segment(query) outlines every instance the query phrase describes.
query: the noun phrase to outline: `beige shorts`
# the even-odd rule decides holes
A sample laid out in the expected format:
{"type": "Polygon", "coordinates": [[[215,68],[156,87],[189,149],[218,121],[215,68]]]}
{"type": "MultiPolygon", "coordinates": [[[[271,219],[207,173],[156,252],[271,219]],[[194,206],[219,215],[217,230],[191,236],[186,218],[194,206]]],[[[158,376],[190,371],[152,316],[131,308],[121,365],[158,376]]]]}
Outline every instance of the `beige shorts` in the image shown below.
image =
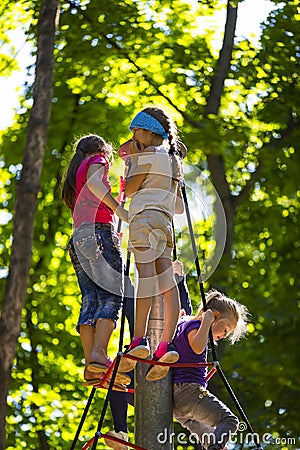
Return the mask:
{"type": "Polygon", "coordinates": [[[173,232],[170,218],[163,212],[156,210],[144,210],[133,217],[129,225],[129,240],[128,249],[134,253],[136,263],[137,262],[151,262],[159,258],[163,257],[171,259],[171,257],[173,246],[173,232]],[[139,251],[138,248],[145,248],[145,251],[139,251]]]}

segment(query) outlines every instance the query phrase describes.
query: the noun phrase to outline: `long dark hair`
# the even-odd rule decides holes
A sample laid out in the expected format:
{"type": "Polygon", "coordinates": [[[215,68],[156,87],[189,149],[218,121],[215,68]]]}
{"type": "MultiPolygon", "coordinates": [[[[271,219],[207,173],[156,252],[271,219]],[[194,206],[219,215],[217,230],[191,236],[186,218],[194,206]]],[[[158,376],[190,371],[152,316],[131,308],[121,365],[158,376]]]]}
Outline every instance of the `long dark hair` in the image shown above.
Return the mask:
{"type": "Polygon", "coordinates": [[[74,206],[75,201],[76,181],[76,173],[78,168],[83,160],[92,155],[98,153],[103,153],[109,160],[112,155],[112,146],[105,141],[104,139],[97,135],[90,134],[82,137],[77,140],[74,145],[75,152],[69,164],[65,177],[62,188],[62,197],[67,207],[68,207],[72,210],[74,206]]]}
{"type": "Polygon", "coordinates": [[[156,119],[163,127],[168,134],[169,152],[172,163],[173,178],[178,181],[182,180],[183,176],[182,171],[182,164],[178,147],[178,131],[175,123],[162,109],[154,107],[148,107],[141,111],[150,115],[156,119]]]}

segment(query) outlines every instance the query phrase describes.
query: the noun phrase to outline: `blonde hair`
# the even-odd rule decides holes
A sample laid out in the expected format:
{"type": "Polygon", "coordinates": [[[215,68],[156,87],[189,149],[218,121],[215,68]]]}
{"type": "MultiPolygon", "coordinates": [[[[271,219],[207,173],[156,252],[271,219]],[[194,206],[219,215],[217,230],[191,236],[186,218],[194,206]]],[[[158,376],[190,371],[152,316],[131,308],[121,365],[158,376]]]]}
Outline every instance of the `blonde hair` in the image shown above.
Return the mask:
{"type": "MultiPolygon", "coordinates": [[[[233,344],[242,338],[246,334],[247,330],[247,325],[249,312],[246,306],[241,304],[237,300],[229,298],[224,294],[214,289],[212,289],[205,294],[207,309],[211,309],[220,312],[220,319],[225,317],[233,320],[236,324],[235,329],[230,333],[229,338],[231,344],[233,344]]],[[[201,303],[197,312],[193,319],[200,319],[204,311],[203,303],[201,303]]]]}

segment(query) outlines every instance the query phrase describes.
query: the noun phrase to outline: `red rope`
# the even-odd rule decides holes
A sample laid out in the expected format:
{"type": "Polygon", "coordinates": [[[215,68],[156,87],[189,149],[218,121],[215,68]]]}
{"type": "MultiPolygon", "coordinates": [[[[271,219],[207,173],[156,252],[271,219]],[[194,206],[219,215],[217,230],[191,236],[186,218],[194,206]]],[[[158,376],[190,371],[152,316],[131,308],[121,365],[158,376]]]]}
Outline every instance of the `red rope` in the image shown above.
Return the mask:
{"type": "MultiPolygon", "coordinates": [[[[145,448],[138,446],[129,442],[115,437],[108,434],[101,434],[101,437],[106,438],[110,438],[108,439],[117,442],[121,444],[124,444],[131,448],[133,448],[139,450],[146,450],[145,448]]],[[[82,448],[82,450],[87,450],[93,443],[95,438],[90,439],[87,443],[86,442],[82,448]]]]}
{"type": "MultiPolygon", "coordinates": [[[[205,381],[207,381],[212,377],[217,370],[216,367],[218,364],[218,362],[210,362],[188,363],[164,363],[156,361],[139,358],[129,355],[124,354],[123,357],[148,364],[164,366],[180,368],[189,367],[212,367],[208,374],[205,381]]],[[[116,362],[116,358],[101,381],[100,379],[98,384],[92,385],[96,388],[100,388],[107,389],[107,387],[102,385],[106,382],[114,367],[116,362]]],[[[123,388],[125,389],[119,392],[125,392],[134,393],[134,389],[128,388],[123,388]]]]}
{"type": "Polygon", "coordinates": [[[217,364],[218,366],[218,362],[209,362],[189,363],[166,363],[150,360],[148,360],[140,358],[135,357],[130,355],[124,354],[123,357],[126,358],[152,365],[156,365],[174,367],[178,368],[183,367],[216,367],[217,364]]]}
{"type": "Polygon", "coordinates": [[[209,381],[212,377],[217,371],[217,368],[215,367],[213,367],[209,372],[206,377],[206,381],[209,381]]]}
{"type": "MultiPolygon", "coordinates": [[[[112,371],[116,363],[116,358],[115,358],[112,364],[106,373],[103,379],[99,380],[99,383],[93,385],[94,388],[99,388],[108,389],[108,387],[104,386],[105,381],[109,381],[108,378],[112,371]]],[[[125,392],[134,393],[134,390],[129,388],[125,388],[124,386],[124,390],[119,391],[121,392],[125,392]]]]}
{"type": "Polygon", "coordinates": [[[106,381],[107,381],[109,376],[111,372],[111,367],[115,366],[114,365],[114,361],[112,365],[109,369],[105,374],[104,378],[100,380],[99,378],[99,383],[91,385],[94,387],[97,388],[101,388],[108,389],[104,386],[103,386],[106,381]]]}
{"type": "Polygon", "coordinates": [[[82,450],[86,450],[92,445],[94,441],[94,436],[93,438],[88,441],[88,442],[83,445],[82,450]]]}
{"type": "MultiPolygon", "coordinates": [[[[211,367],[211,369],[206,377],[207,382],[214,374],[217,370],[216,368],[217,362],[210,362],[188,363],[175,363],[171,364],[165,363],[160,363],[156,361],[142,359],[128,355],[122,356],[124,357],[135,360],[139,362],[144,362],[148,364],[152,364],[156,365],[176,367],[211,367]]],[[[101,437],[106,437],[113,441],[129,446],[131,448],[139,450],[147,450],[142,447],[140,447],[127,441],[123,440],[107,434],[101,434],[101,437]]],[[[104,378],[96,385],[93,386],[96,388],[107,388],[102,385],[107,379],[115,366],[116,358],[109,369],[106,373],[104,378]]],[[[82,446],[82,450],[87,450],[93,443],[95,438],[94,437],[82,446]]],[[[134,393],[134,389],[130,389],[124,388],[124,392],[134,393]]]]}

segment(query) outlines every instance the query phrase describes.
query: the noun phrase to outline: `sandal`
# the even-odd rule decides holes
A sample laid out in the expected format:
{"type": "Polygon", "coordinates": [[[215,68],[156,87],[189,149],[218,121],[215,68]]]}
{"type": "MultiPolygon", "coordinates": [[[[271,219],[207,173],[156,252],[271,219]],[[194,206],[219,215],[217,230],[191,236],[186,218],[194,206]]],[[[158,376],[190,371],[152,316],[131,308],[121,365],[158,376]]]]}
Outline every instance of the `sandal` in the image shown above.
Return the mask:
{"type": "Polygon", "coordinates": [[[89,372],[98,373],[106,373],[111,366],[112,364],[112,360],[110,359],[109,358],[105,364],[94,361],[92,361],[88,364],[87,369],[89,372]]]}

